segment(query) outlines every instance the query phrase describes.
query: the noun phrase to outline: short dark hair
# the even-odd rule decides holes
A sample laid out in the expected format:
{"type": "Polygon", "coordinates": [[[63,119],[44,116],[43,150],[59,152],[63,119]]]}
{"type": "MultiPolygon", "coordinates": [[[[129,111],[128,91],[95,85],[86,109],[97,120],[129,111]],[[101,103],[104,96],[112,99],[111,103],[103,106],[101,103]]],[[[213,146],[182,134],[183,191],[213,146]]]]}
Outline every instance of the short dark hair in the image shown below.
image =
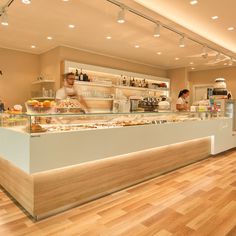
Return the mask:
{"type": "Polygon", "coordinates": [[[184,89],[180,91],[179,94],[178,98],[181,97],[183,96],[181,95],[188,93],[190,91],[188,89],[184,89]]]}
{"type": "Polygon", "coordinates": [[[65,74],[64,77],[65,79],[69,78],[67,77],[71,75],[75,76],[76,75],[72,72],[69,72],[65,74]]]}

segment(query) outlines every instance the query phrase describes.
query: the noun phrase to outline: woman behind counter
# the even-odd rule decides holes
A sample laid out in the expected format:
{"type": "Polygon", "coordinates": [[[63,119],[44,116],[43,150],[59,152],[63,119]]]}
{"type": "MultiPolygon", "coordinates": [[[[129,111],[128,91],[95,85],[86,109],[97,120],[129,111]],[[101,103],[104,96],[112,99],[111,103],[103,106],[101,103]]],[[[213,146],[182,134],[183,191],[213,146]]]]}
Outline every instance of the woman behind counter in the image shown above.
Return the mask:
{"type": "Polygon", "coordinates": [[[185,111],[189,110],[189,105],[186,99],[189,97],[189,91],[188,89],[184,89],[180,91],[179,94],[178,99],[176,103],[176,109],[179,111],[185,111]]]}

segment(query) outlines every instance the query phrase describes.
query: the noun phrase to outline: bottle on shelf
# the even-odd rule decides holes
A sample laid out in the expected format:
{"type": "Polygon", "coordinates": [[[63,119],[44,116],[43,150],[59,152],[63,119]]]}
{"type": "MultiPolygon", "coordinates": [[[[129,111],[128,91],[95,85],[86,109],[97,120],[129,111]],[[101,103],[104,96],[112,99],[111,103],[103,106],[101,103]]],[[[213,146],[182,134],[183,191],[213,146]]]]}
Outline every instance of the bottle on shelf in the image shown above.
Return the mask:
{"type": "Polygon", "coordinates": [[[81,70],[79,77],[79,80],[82,81],[83,81],[83,78],[82,67],[81,70]]]}
{"type": "Polygon", "coordinates": [[[126,86],[127,80],[126,82],[126,77],[124,75],[122,83],[123,86],[126,86]]]}
{"type": "Polygon", "coordinates": [[[75,79],[78,80],[79,80],[79,73],[77,68],[75,74],[75,79]]]}
{"type": "Polygon", "coordinates": [[[142,87],[142,83],[141,80],[139,80],[138,85],[138,87],[142,87]]]}

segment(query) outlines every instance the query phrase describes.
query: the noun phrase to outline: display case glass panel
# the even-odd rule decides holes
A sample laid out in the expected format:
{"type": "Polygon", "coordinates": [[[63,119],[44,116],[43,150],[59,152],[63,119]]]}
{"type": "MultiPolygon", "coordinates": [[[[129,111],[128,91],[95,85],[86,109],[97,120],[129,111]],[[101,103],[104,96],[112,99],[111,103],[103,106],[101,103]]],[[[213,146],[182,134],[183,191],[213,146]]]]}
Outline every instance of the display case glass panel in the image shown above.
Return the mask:
{"type": "Polygon", "coordinates": [[[154,112],[146,113],[135,112],[133,113],[114,113],[96,114],[92,113],[88,114],[70,114],[72,113],[64,114],[30,114],[32,115],[24,114],[13,114],[1,113],[1,126],[9,128],[17,131],[31,133],[29,134],[42,133],[65,132],[70,132],[95,129],[120,128],[129,126],[152,125],[159,125],[167,123],[182,122],[193,121],[197,121],[209,119],[217,119],[221,118],[220,113],[200,112],[154,112]]]}

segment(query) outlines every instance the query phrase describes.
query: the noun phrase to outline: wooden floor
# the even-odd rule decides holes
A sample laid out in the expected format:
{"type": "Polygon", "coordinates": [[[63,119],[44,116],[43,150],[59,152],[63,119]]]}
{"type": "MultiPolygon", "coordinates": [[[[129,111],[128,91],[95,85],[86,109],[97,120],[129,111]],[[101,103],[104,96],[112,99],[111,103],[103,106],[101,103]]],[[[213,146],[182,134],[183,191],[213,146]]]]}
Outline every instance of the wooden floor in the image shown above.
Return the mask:
{"type": "Polygon", "coordinates": [[[236,235],[236,150],[224,153],[216,158],[211,158],[162,176],[133,187],[105,197],[44,220],[35,222],[26,215],[4,192],[0,190],[0,236],[15,236],[20,235],[45,236],[53,235],[70,236],[74,235],[93,236],[99,235],[104,236],[113,236],[117,235],[128,236],[139,236],[143,235],[148,236],[191,235],[206,236],[204,235],[220,236],[227,235],[232,236],[236,235]]]}

